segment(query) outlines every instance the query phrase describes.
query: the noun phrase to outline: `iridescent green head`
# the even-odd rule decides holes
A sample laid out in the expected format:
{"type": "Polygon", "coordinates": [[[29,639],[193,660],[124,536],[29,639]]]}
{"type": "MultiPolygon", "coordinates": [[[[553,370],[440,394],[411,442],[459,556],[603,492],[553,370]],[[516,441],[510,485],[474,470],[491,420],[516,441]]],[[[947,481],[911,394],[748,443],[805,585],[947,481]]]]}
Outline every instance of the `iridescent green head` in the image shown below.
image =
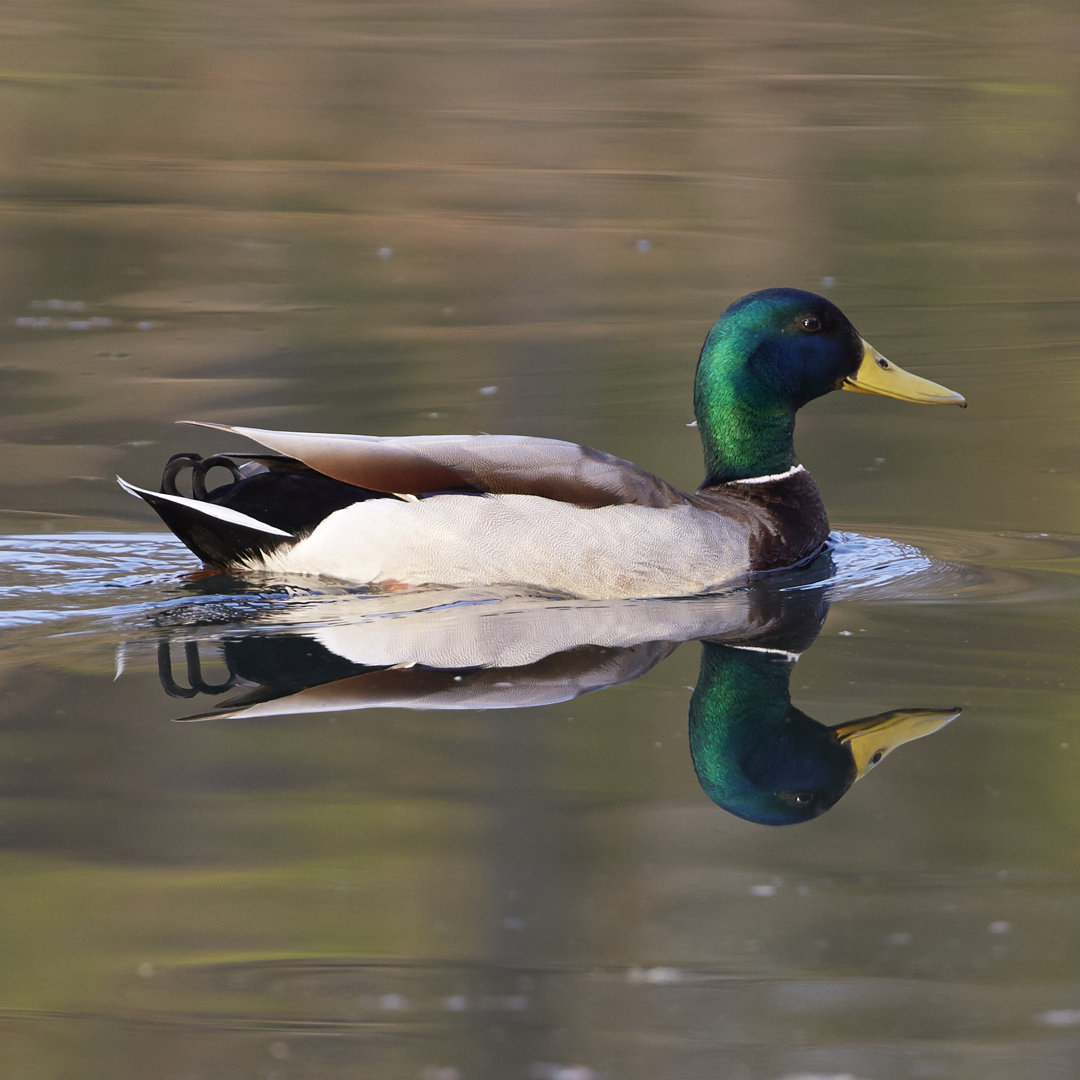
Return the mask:
{"type": "Polygon", "coordinates": [[[797,463],[792,440],[796,410],[815,398],[840,388],[933,404],[965,404],[962,396],[897,368],[866,343],[843,313],[832,302],[809,292],[779,287],[749,294],[732,304],[713,325],[702,347],[695,380],[694,406],[706,457],[707,485],[782,472],[797,463]]]}

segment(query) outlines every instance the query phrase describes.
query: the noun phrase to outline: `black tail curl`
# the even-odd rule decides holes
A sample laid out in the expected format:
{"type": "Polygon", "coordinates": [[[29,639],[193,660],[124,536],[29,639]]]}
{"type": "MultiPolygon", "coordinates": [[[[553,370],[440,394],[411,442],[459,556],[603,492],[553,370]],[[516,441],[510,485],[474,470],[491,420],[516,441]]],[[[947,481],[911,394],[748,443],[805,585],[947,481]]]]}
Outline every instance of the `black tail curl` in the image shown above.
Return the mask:
{"type": "Polygon", "coordinates": [[[120,485],[149,504],[168,527],[206,565],[222,569],[253,564],[277,548],[295,544],[335,511],[372,498],[396,497],[339,481],[313,470],[297,459],[283,456],[239,453],[218,453],[205,458],[193,453],[180,453],[170,458],[164,469],[159,493],[139,488],[119,478],[120,485]],[[223,482],[212,487],[208,475],[220,469],[228,473],[223,482]],[[181,491],[178,481],[190,471],[190,491],[181,491]]]}
{"type": "Polygon", "coordinates": [[[165,465],[160,488],[162,493],[216,504],[242,513],[299,538],[309,533],[331,513],[358,502],[387,495],[333,479],[313,470],[295,458],[275,455],[236,453],[219,453],[204,457],[194,453],[180,453],[172,456],[165,465]],[[214,487],[207,476],[215,470],[226,470],[228,477],[214,487]],[[190,471],[189,491],[180,490],[176,481],[190,471]]]}

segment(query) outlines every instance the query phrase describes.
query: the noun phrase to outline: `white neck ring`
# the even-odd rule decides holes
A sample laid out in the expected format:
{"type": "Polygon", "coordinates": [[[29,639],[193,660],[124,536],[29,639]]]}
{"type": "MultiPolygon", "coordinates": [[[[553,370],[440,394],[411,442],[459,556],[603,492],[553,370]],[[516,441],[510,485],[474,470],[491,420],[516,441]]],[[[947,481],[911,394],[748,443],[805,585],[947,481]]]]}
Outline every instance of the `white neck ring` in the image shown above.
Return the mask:
{"type": "Polygon", "coordinates": [[[758,484],[771,483],[789,478],[801,472],[806,472],[805,467],[801,464],[796,464],[785,471],[781,473],[750,477],[729,481],[729,483],[738,484],[758,484]]]}

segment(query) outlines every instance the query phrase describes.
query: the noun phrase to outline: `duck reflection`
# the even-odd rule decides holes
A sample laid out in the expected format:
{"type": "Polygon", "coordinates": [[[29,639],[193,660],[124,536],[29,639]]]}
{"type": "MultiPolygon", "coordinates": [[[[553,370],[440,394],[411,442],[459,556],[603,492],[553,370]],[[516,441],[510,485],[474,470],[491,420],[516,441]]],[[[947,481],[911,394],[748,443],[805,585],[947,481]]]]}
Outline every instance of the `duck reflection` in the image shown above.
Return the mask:
{"type": "Polygon", "coordinates": [[[241,627],[201,640],[195,628],[179,642],[172,634],[158,643],[159,676],[166,693],[178,698],[220,698],[212,707],[182,720],[267,716],[380,707],[427,709],[507,709],[555,703],[638,678],[687,641],[701,642],[701,666],[689,713],[689,746],[702,789],[719,806],[742,819],[768,825],[794,824],[820,815],[895,747],[937,731],[960,712],[956,709],[897,709],[829,728],[791,705],[789,681],[796,660],[817,638],[829,606],[823,586],[788,576],[786,587],[760,583],[719,595],[684,600],[596,601],[462,592],[341,597],[288,605],[265,626],[241,627]]]}
{"type": "Polygon", "coordinates": [[[889,711],[831,727],[813,719],[791,704],[789,682],[797,654],[771,650],[757,652],[704,641],[699,677],[691,700],[689,730],[691,756],[702,789],[717,805],[745,820],[772,825],[794,824],[817,816],[832,807],[853,784],[898,746],[935,732],[958,715],[959,709],[906,709],[889,711]]]}

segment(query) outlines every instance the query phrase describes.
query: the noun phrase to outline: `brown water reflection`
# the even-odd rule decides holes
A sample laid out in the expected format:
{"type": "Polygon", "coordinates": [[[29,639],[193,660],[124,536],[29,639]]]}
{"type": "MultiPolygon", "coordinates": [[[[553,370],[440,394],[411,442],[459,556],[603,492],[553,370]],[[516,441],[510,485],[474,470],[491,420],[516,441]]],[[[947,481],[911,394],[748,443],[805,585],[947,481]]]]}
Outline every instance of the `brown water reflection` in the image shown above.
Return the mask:
{"type": "MultiPolygon", "coordinates": [[[[1078,20],[1073,4],[763,6],[459,5],[86,5],[47,0],[8,7],[0,31],[0,440],[0,525],[4,557],[0,1024],[9,1071],[24,1076],[535,1078],[851,1076],[1072,1079],[1078,1068],[1076,704],[1077,336],[1078,20]],[[792,675],[793,699],[827,724],[901,704],[963,704],[964,719],[895,758],[821,820],[790,830],[759,830],[715,812],[688,769],[685,722],[697,647],[682,648],[634,684],[518,713],[372,712],[212,725],[171,725],[152,650],[128,652],[128,670],[114,682],[117,645],[150,640],[148,621],[203,613],[187,555],[159,536],[48,535],[152,528],[111,476],[149,482],[164,452],[188,448],[175,417],[381,434],[480,430],[530,433],[598,444],[688,487],[701,478],[688,389],[703,331],[733,296],[778,283],[825,291],[897,363],[965,391],[973,407],[946,428],[935,414],[832,395],[802,413],[797,443],[838,528],[897,538],[980,570],[939,590],[906,579],[836,597],[818,644],[792,675]]],[[[224,610],[234,623],[263,618],[285,596],[240,592],[224,610]]]]}

